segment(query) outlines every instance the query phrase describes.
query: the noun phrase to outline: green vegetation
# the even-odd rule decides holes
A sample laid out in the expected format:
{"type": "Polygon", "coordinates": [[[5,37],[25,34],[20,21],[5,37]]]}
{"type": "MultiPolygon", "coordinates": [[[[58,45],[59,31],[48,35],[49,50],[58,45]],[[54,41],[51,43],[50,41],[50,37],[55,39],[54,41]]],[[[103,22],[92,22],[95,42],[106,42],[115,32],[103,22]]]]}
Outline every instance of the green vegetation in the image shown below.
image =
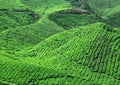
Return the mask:
{"type": "Polygon", "coordinates": [[[68,29],[81,26],[90,24],[101,21],[102,20],[98,17],[94,15],[82,14],[78,15],[80,14],[65,14],[55,13],[49,16],[51,17],[48,18],[51,18],[49,19],[53,21],[64,28],[64,29],[68,29]]]}
{"type": "Polygon", "coordinates": [[[3,1],[5,0],[0,0],[0,9],[26,9],[28,7],[22,3],[18,0],[7,0],[3,1]]]}
{"type": "Polygon", "coordinates": [[[40,15],[36,14],[33,12],[22,10],[23,11],[16,10],[14,11],[5,11],[1,12],[0,17],[1,21],[0,22],[0,32],[10,28],[14,28],[22,25],[23,26],[24,25],[31,24],[38,20],[40,17],[40,15]]]}
{"type": "Polygon", "coordinates": [[[119,2],[120,4],[120,1],[118,0],[102,0],[104,1],[98,0],[100,1],[96,0],[88,0],[88,2],[91,8],[94,9],[95,12],[101,15],[106,16],[110,16],[116,14],[120,12],[119,6],[120,6],[119,2]]]}
{"type": "Polygon", "coordinates": [[[8,82],[2,81],[1,81],[0,79],[0,85],[16,85],[8,82]]]}
{"type": "Polygon", "coordinates": [[[61,1],[55,0],[5,0],[7,1],[0,0],[0,85],[120,85],[120,22],[119,24],[120,19],[119,0],[104,0],[100,1],[96,0],[59,0],[61,1]]]}

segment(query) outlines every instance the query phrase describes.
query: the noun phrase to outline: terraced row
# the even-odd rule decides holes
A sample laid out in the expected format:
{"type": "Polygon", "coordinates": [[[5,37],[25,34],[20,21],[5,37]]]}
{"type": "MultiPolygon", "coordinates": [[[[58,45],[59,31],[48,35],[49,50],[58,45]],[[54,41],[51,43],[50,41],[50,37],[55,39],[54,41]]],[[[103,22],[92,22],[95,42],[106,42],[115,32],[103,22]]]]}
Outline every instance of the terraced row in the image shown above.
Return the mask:
{"type": "MultiPolygon", "coordinates": [[[[18,60],[14,61],[9,59],[8,57],[8,59],[4,57],[3,59],[6,59],[6,62],[2,60],[2,57],[0,60],[1,61],[0,64],[1,68],[0,77],[1,80],[9,82],[14,84],[21,85],[34,85],[32,84],[39,85],[48,85],[65,84],[63,85],[73,84],[77,85],[81,83],[81,85],[85,83],[89,85],[96,83],[91,81],[95,80],[94,79],[94,75],[92,80],[90,79],[92,76],[92,75],[91,73],[88,77],[88,73],[89,71],[86,72],[87,68],[83,67],[79,68],[80,67],[74,67],[74,70],[70,69],[72,68],[67,69],[55,70],[55,67],[52,66],[52,68],[46,67],[44,69],[44,67],[32,65],[24,62],[22,63],[18,60]],[[79,75],[77,75],[75,71],[78,71],[79,73],[79,75]],[[83,74],[84,76],[84,77],[82,76],[83,74]],[[71,76],[70,74],[71,72],[71,76]]],[[[63,66],[67,65],[64,63],[68,63],[66,60],[65,62],[62,58],[61,65],[63,62],[63,66]]],[[[76,64],[72,63],[71,64],[72,66],[76,66],[76,64]],[[72,65],[73,64],[75,65],[72,65]]],[[[58,60],[54,62],[57,62],[58,64],[59,59],[56,59],[58,60]]]]}
{"type": "Polygon", "coordinates": [[[39,83],[43,82],[44,79],[45,80],[47,81],[43,83],[47,83],[46,84],[51,80],[53,80],[57,78],[60,79],[58,78],[62,78],[66,77],[64,78],[70,77],[70,78],[73,76],[67,76],[67,75],[57,71],[57,72],[53,70],[41,67],[30,65],[26,63],[22,63],[18,61],[20,60],[16,61],[10,60],[8,57],[8,59],[4,57],[3,58],[4,59],[6,59],[6,61],[2,61],[2,58],[1,59],[0,65],[1,67],[0,75],[0,79],[8,82],[14,83],[18,85],[20,84],[21,85],[28,85],[26,84],[31,85],[35,84],[37,85],[39,83]]]}
{"type": "MultiPolygon", "coordinates": [[[[36,57],[41,60],[46,61],[53,65],[58,63],[58,64],[62,65],[60,63],[60,59],[57,60],[59,61],[55,61],[54,58],[55,56],[55,59],[60,58],[66,59],[61,62],[63,62],[67,60],[71,62],[73,62],[77,64],[76,66],[81,65],[89,69],[93,74],[96,73],[100,74],[99,76],[100,78],[100,75],[104,75],[106,78],[106,76],[111,79],[112,78],[114,79],[109,81],[112,81],[107,83],[111,84],[115,84],[116,82],[116,85],[120,82],[119,74],[120,74],[119,70],[120,70],[119,62],[120,60],[120,56],[119,52],[120,48],[120,42],[119,44],[120,38],[119,40],[120,34],[114,31],[108,31],[103,29],[104,27],[108,27],[106,25],[97,23],[99,24],[94,24],[89,26],[83,27],[82,27],[79,29],[75,29],[68,31],[66,31],[58,35],[53,36],[45,41],[44,41],[34,48],[26,56],[36,57]],[[54,63],[50,62],[53,61],[54,61],[54,63]],[[63,37],[60,37],[61,36],[63,37]]],[[[72,65],[71,67],[70,65],[71,69],[73,69],[72,65]]],[[[64,64],[67,65],[68,65],[68,63],[64,64]]],[[[103,83],[101,80],[100,83],[103,83]]],[[[43,63],[45,63],[44,61],[43,63]]],[[[104,79],[103,80],[104,82],[104,79]]]]}
{"type": "MultiPolygon", "coordinates": [[[[19,53],[15,60],[8,56],[6,58],[3,54],[3,57],[0,58],[0,68],[1,66],[0,73],[0,80],[22,85],[25,84],[48,85],[59,84],[63,84],[65,85],[70,84],[80,85],[78,84],[84,85],[82,84],[92,85],[96,84],[97,85],[102,84],[113,85],[117,85],[120,83],[119,76],[119,55],[117,51],[114,53],[118,55],[117,56],[113,55],[116,60],[112,61],[116,64],[113,64],[111,60],[111,54],[110,57],[107,56],[106,51],[107,48],[107,52],[114,51],[110,49],[110,50],[106,47],[103,49],[102,45],[103,46],[108,46],[109,45],[108,41],[111,42],[111,40],[115,43],[119,43],[119,38],[116,42],[116,38],[119,37],[119,34],[115,32],[110,32],[102,28],[106,26],[105,25],[100,23],[95,24],[84,27],[82,27],[63,32],[53,36],[47,39],[36,46],[27,53],[20,56],[20,54],[19,53]],[[101,50],[96,46],[100,46],[101,50]],[[100,52],[104,49],[105,52],[100,52]],[[100,44],[99,42],[98,38],[99,40],[100,38],[100,44]],[[105,63],[109,62],[107,65],[105,63]],[[95,43],[96,47],[94,45],[95,43]],[[105,59],[105,61],[102,60],[105,59]],[[2,61],[5,60],[7,61],[2,61]]],[[[119,51],[119,44],[114,45],[114,47],[112,45],[113,49],[117,45],[119,51]]]]}

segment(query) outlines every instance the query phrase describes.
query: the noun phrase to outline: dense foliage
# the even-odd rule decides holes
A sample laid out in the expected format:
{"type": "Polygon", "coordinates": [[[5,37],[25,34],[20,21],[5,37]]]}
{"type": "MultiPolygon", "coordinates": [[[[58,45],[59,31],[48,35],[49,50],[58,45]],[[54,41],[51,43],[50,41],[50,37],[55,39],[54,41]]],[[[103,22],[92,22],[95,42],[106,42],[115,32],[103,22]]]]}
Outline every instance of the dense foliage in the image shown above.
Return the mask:
{"type": "Polygon", "coordinates": [[[120,25],[120,13],[119,6],[120,0],[4,0],[0,0],[0,85],[120,85],[120,25]]]}

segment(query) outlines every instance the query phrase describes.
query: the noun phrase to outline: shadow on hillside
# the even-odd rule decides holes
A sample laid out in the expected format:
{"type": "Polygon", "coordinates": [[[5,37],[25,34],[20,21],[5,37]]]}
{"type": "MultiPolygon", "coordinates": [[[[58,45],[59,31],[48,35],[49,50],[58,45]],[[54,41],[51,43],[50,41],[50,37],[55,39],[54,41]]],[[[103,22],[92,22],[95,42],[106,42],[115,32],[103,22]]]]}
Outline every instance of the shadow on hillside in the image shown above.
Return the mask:
{"type": "Polygon", "coordinates": [[[54,13],[49,16],[49,19],[53,21],[57,24],[61,26],[65,29],[67,30],[75,27],[83,26],[97,22],[98,22],[102,21],[101,17],[98,16],[89,11],[85,10],[70,9],[66,10],[64,10],[57,12],[54,13]]]}

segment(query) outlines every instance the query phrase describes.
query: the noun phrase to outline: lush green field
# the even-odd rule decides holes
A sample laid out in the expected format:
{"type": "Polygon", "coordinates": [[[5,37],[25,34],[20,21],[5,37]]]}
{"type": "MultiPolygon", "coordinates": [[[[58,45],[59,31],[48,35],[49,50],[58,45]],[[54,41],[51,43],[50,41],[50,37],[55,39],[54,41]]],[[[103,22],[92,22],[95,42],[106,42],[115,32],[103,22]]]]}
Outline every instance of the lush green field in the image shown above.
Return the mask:
{"type": "Polygon", "coordinates": [[[100,1],[96,0],[59,0],[61,1],[55,0],[5,0],[7,1],[0,0],[0,85],[120,85],[120,22],[119,24],[120,17],[120,13],[119,6],[120,8],[119,0],[104,0],[100,1]]]}

